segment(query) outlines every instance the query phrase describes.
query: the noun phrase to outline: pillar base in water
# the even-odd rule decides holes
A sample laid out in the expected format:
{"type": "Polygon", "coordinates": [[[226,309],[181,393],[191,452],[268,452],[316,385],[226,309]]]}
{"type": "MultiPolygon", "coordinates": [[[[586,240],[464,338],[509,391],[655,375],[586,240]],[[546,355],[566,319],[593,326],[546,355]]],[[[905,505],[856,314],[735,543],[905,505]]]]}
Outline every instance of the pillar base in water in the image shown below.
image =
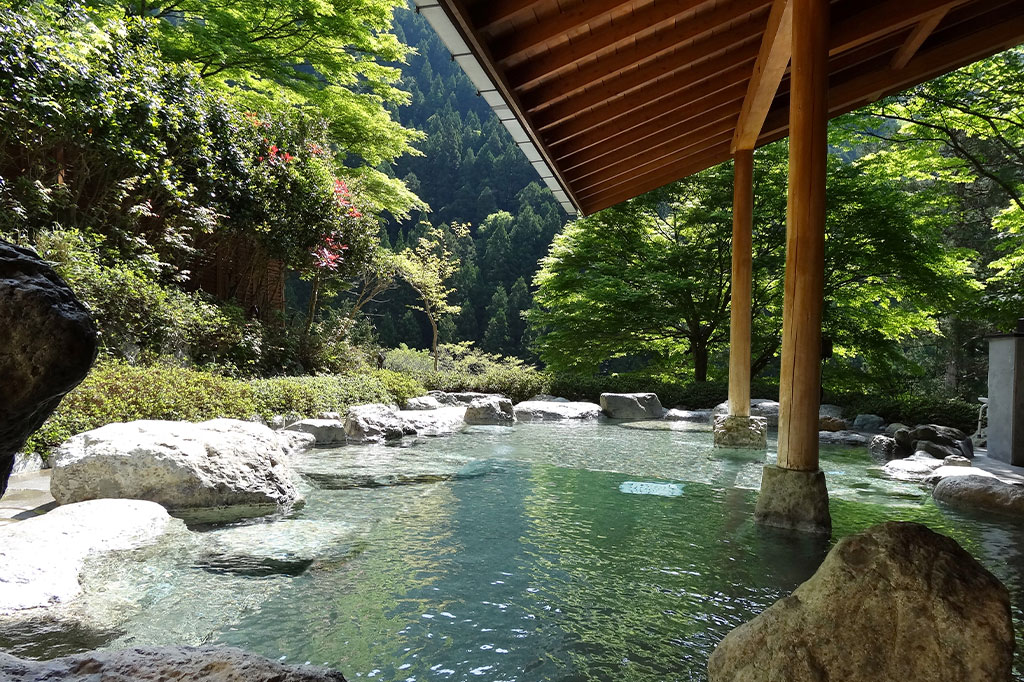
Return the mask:
{"type": "Polygon", "coordinates": [[[772,465],[764,465],[762,479],[754,516],[755,522],[763,525],[789,529],[810,533],[831,535],[831,522],[828,493],[824,474],[820,469],[812,472],[787,469],[772,465]]]}
{"type": "Polygon", "coordinates": [[[721,415],[714,418],[713,438],[715,447],[762,449],[767,449],[767,419],[763,417],[721,415]]]}

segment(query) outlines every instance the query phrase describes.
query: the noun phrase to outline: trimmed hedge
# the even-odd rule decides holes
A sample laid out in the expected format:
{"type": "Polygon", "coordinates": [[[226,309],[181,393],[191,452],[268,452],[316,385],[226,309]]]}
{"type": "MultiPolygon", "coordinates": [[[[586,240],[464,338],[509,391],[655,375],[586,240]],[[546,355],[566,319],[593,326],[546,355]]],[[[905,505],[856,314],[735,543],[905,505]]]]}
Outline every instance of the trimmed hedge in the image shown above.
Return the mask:
{"type": "Polygon", "coordinates": [[[132,366],[119,362],[98,363],[84,381],[64,398],[55,412],[28,441],[24,451],[44,454],[73,435],[110,423],[149,419],[200,421],[221,417],[241,419],[268,418],[276,414],[293,413],[305,418],[323,412],[345,412],[351,405],[374,402],[402,404],[406,399],[427,392],[420,383],[406,376],[385,370],[352,375],[291,377],[245,381],[187,368],[164,366],[132,366]]]}
{"type": "Polygon", "coordinates": [[[844,407],[847,414],[851,418],[857,414],[875,414],[881,416],[888,423],[903,423],[911,426],[932,423],[957,428],[969,435],[976,430],[979,404],[956,398],[926,397],[907,394],[892,396],[873,396],[856,393],[842,393],[827,396],[828,400],[844,407]]]}

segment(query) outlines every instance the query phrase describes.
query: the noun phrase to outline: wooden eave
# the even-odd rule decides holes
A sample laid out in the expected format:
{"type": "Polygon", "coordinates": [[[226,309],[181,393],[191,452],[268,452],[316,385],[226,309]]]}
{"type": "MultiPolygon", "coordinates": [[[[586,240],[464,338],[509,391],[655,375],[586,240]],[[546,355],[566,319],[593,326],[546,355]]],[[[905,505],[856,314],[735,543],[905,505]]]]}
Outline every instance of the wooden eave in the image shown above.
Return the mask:
{"type": "MultiPolygon", "coordinates": [[[[730,159],[734,149],[760,146],[789,135],[788,46],[786,0],[414,0],[503,122],[566,210],[589,214],[730,159]]],[[[1024,3],[1019,0],[833,0],[830,6],[829,117],[839,115],[1024,42],[1024,3]]]]}

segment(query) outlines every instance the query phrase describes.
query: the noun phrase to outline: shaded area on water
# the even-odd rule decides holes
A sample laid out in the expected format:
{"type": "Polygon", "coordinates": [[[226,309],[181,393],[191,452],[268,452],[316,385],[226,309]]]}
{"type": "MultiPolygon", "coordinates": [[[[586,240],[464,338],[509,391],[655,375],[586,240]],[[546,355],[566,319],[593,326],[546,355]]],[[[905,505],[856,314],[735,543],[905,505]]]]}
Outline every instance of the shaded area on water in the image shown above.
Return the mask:
{"type": "MultiPolygon", "coordinates": [[[[704,680],[707,657],[723,635],[789,592],[814,572],[830,545],[814,538],[756,527],[751,520],[761,462],[755,454],[711,449],[708,433],[592,426],[524,425],[509,429],[474,428],[459,436],[420,443],[404,451],[422,458],[426,472],[442,460],[451,466],[451,482],[368,489],[307,482],[308,506],[278,524],[211,529],[145,563],[103,569],[103,594],[119,593],[133,608],[107,645],[222,643],[236,645],[275,658],[335,666],[351,679],[412,680],[704,680]],[[645,491],[680,490],[681,494],[649,494],[630,483],[656,483],[645,491]]],[[[823,449],[836,538],[885,520],[915,520],[954,537],[1009,585],[1019,632],[1024,601],[1024,527],[1009,521],[961,514],[936,507],[921,488],[879,478],[863,449],[823,449]]],[[[355,460],[368,462],[385,449],[351,448],[310,453],[301,468],[342,477],[355,460]]],[[[48,656],[36,641],[32,654],[48,656]]],[[[362,463],[356,475],[369,475],[362,463]]]]}

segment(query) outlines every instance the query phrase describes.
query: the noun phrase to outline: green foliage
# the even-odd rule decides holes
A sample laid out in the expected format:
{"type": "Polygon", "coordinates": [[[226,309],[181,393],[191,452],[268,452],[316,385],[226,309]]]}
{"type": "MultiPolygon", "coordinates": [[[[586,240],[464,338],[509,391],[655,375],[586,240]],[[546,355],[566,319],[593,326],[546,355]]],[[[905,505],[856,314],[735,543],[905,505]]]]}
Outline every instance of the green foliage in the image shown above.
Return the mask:
{"type": "Polygon", "coordinates": [[[133,0],[90,0],[95,16],[110,23],[141,16],[154,17],[155,42],[164,61],[193,67],[207,87],[220,91],[244,110],[293,108],[327,122],[330,142],[343,153],[343,160],[351,169],[349,179],[360,178],[375,213],[385,209],[400,217],[419,203],[401,182],[376,168],[412,150],[411,143],[421,136],[392,119],[391,108],[408,102],[408,95],[396,86],[400,73],[395,64],[404,61],[408,49],[390,31],[393,9],[403,4],[394,0],[245,0],[224,4],[192,0],[145,1],[133,0]]]}
{"type": "Polygon", "coordinates": [[[84,381],[64,398],[58,408],[36,433],[31,436],[26,446],[26,452],[41,452],[58,445],[71,436],[110,423],[146,419],[201,421],[221,417],[248,419],[258,413],[253,391],[247,383],[195,370],[166,366],[135,367],[119,362],[102,362],[96,365],[84,381]]]}
{"type": "Polygon", "coordinates": [[[290,377],[256,380],[250,382],[258,414],[266,420],[277,414],[290,414],[309,417],[325,412],[345,413],[349,407],[358,404],[371,403],[402,404],[407,398],[426,393],[424,388],[414,380],[388,371],[374,371],[350,375],[290,377]]]}
{"type": "Polygon", "coordinates": [[[145,264],[157,262],[155,257],[131,261],[105,257],[102,238],[71,231],[39,232],[33,245],[41,257],[49,261],[91,311],[100,333],[100,342],[103,355],[139,362],[151,361],[161,356],[185,357],[200,363],[224,363],[239,359],[248,334],[252,332],[241,311],[234,306],[216,305],[203,294],[183,291],[175,286],[162,283],[154,269],[145,264]]]}
{"type": "MultiPolygon", "coordinates": [[[[556,239],[534,283],[539,287],[529,319],[542,332],[537,344],[542,358],[555,370],[591,373],[610,358],[633,357],[647,361],[647,373],[674,372],[681,366],[692,366],[697,382],[708,378],[711,357],[724,354],[728,338],[732,172],[724,164],[569,225],[556,239]]],[[[918,333],[936,329],[936,317],[973,291],[966,252],[946,247],[940,242],[939,220],[933,213],[919,210],[921,201],[870,159],[849,163],[830,156],[826,229],[825,332],[832,337],[838,357],[866,365],[880,386],[902,360],[898,343],[918,333]]],[[[756,200],[753,245],[753,370],[755,375],[770,363],[780,347],[787,157],[784,143],[760,149],[755,159],[756,200]]]]}
{"type": "Polygon", "coordinates": [[[426,393],[423,386],[408,376],[385,370],[346,375],[290,377],[245,381],[192,369],[160,365],[134,366],[114,361],[104,361],[97,364],[84,381],[64,398],[55,412],[28,441],[25,451],[44,453],[73,435],[110,423],[146,419],[201,421],[216,418],[250,419],[256,417],[267,419],[279,413],[312,417],[324,412],[345,412],[351,405],[375,402],[401,405],[406,399],[426,393]]]}
{"type": "Polygon", "coordinates": [[[862,393],[826,393],[826,401],[841,405],[850,417],[860,414],[875,414],[881,416],[889,423],[901,423],[911,426],[922,424],[936,424],[953,427],[970,434],[976,430],[979,404],[960,399],[916,395],[906,393],[892,396],[874,395],[866,395],[862,393]]]}
{"type": "Polygon", "coordinates": [[[387,353],[386,362],[388,369],[413,377],[429,389],[455,392],[468,391],[502,394],[517,402],[547,391],[549,382],[547,375],[517,358],[486,353],[473,349],[470,344],[464,342],[459,344],[443,344],[438,346],[438,371],[433,370],[433,358],[425,351],[411,349],[404,345],[387,353]]]}

